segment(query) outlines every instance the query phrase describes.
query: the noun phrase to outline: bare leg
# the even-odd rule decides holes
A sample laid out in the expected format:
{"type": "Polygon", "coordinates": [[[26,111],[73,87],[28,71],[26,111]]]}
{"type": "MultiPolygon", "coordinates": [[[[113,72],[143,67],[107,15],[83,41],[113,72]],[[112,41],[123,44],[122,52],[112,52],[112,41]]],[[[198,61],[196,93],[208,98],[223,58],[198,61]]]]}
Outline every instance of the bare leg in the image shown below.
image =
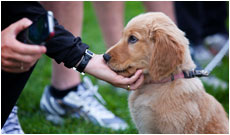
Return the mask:
{"type": "Polygon", "coordinates": [[[174,7],[174,2],[170,1],[146,1],[144,2],[143,2],[145,7],[147,11],[160,12],[162,12],[169,16],[176,24],[176,16],[174,10],[175,12],[174,7]]]}
{"type": "Polygon", "coordinates": [[[111,1],[109,2],[93,2],[95,9],[99,22],[100,25],[102,29],[104,39],[105,39],[107,49],[114,45],[114,44],[120,40],[122,33],[123,27],[123,18],[124,4],[125,3],[116,1],[117,2],[111,1]]]}
{"type": "MultiPolygon", "coordinates": [[[[80,36],[81,34],[82,25],[83,11],[83,3],[81,2],[41,2],[46,9],[49,10],[53,11],[55,18],[58,20],[59,24],[63,25],[64,27],[76,36],[80,36]]],[[[52,64],[52,86],[60,90],[64,90],[74,86],[80,83],[81,82],[80,75],[79,73],[71,69],[66,68],[64,65],[65,64],[57,64],[53,59],[52,64]]]]}

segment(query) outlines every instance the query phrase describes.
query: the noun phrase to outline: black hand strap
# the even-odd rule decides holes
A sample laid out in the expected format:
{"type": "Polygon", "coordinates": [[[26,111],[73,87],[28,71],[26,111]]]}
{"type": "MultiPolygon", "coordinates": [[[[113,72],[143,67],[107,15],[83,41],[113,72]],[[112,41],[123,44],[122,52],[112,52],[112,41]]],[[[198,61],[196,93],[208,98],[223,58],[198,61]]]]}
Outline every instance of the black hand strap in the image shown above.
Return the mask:
{"type": "Polygon", "coordinates": [[[87,50],[86,50],[82,60],[78,66],[76,67],[77,71],[79,71],[81,74],[83,72],[90,59],[93,57],[93,53],[91,51],[87,50]]]}

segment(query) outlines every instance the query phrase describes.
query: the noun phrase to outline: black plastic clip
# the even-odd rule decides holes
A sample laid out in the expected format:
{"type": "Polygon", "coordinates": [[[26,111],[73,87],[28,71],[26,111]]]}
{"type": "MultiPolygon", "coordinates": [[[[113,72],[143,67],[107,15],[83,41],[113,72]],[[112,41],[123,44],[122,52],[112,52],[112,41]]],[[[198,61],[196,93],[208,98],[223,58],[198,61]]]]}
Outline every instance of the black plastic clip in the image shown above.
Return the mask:
{"type": "Polygon", "coordinates": [[[206,77],[210,74],[206,71],[204,70],[194,70],[190,71],[187,71],[189,72],[183,71],[184,77],[185,78],[189,78],[202,77],[206,77]]]}

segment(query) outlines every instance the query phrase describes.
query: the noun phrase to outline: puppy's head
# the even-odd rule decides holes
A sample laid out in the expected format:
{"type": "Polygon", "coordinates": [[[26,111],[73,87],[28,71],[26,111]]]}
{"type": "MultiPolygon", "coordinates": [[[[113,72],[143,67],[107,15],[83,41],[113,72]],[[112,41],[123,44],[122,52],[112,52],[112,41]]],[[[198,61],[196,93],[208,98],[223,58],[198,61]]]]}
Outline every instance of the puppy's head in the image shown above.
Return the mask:
{"type": "Polygon", "coordinates": [[[183,32],[177,28],[177,27],[167,16],[162,13],[158,13],[150,13],[142,14],[132,19],[127,25],[123,32],[122,37],[119,42],[107,51],[107,54],[111,56],[111,58],[108,62],[109,67],[116,72],[121,75],[128,77],[132,75],[139,69],[143,69],[145,74],[149,74],[153,80],[157,81],[169,76],[172,73],[179,69],[183,63],[185,58],[185,53],[188,47],[188,41],[185,37],[183,32]]]}

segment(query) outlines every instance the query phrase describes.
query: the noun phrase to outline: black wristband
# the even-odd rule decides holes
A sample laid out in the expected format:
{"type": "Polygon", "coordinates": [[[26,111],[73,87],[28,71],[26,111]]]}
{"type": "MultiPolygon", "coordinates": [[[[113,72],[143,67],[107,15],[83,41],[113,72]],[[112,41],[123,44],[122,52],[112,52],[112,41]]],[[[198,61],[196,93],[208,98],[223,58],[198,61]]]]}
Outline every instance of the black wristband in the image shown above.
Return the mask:
{"type": "Polygon", "coordinates": [[[90,59],[93,57],[93,53],[87,49],[86,49],[85,53],[81,61],[77,67],[76,66],[77,72],[78,70],[81,74],[83,72],[90,59]]]}

